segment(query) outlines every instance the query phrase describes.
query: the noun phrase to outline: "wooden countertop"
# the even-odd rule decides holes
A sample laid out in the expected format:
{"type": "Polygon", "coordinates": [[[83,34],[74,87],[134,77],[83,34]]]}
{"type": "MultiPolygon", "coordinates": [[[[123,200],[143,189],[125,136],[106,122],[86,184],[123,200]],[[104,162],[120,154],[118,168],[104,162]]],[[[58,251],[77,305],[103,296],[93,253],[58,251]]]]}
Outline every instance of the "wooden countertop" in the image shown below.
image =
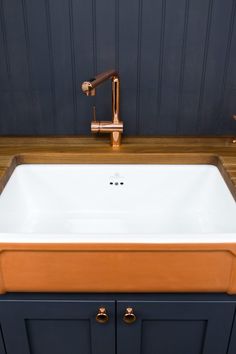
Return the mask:
{"type": "Polygon", "coordinates": [[[24,163],[197,163],[205,163],[217,165],[236,201],[236,144],[233,143],[233,137],[129,137],[124,137],[120,148],[116,150],[112,149],[109,143],[109,138],[100,136],[98,137],[0,137],[0,191],[4,186],[16,165],[24,163]]]}

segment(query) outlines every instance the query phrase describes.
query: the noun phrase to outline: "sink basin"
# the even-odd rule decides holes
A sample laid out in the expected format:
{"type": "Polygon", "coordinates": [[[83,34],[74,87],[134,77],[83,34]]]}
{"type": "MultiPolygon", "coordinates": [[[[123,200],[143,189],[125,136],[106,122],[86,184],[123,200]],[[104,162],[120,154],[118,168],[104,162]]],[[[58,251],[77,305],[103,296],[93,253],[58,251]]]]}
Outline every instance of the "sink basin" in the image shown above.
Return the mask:
{"type": "Polygon", "coordinates": [[[17,291],[54,292],[220,292],[236,293],[236,204],[217,167],[210,165],[171,165],[73,164],[45,164],[21,165],[15,168],[0,197],[0,293],[17,291]]]}
{"type": "Polygon", "coordinates": [[[207,165],[84,165],[21,165],[16,168],[4,190],[0,198],[0,242],[7,242],[86,243],[183,243],[236,242],[236,204],[219,171],[215,166],[207,165]]]}

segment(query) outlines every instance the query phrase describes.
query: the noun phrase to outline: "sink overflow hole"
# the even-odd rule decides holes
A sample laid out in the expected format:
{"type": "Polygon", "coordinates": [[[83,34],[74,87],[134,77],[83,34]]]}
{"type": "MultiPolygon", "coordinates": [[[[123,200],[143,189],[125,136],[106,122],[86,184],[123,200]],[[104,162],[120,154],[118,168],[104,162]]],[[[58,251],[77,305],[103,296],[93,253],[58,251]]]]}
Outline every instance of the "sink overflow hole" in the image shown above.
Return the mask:
{"type": "Polygon", "coordinates": [[[120,185],[124,185],[124,182],[110,182],[110,185],[116,185],[116,186],[120,185]]]}

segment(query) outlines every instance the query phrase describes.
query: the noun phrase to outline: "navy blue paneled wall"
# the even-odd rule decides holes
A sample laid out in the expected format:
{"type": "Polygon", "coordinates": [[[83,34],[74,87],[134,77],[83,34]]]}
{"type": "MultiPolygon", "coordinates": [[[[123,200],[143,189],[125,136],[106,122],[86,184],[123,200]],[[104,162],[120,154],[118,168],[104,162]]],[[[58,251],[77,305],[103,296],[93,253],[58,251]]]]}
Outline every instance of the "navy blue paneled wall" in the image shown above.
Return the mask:
{"type": "Polygon", "coordinates": [[[91,106],[96,103],[98,119],[110,119],[110,83],[98,89],[96,98],[88,98],[82,94],[80,88],[81,82],[99,72],[114,67],[121,73],[121,110],[127,134],[134,135],[176,135],[235,134],[236,124],[231,118],[236,112],[236,0],[30,0],[0,0],[0,135],[13,134],[21,135],[64,134],[90,134],[89,127],[92,113],[91,106]]]}

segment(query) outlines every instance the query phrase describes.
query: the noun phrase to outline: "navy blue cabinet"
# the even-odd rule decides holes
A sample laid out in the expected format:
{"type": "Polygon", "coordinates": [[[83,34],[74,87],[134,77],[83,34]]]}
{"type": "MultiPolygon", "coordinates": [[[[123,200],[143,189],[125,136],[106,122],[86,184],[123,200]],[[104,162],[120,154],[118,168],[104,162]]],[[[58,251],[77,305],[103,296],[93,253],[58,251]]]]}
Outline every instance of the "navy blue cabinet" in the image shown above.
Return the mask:
{"type": "MultiPolygon", "coordinates": [[[[77,301],[6,301],[0,302],[0,318],[7,354],[115,354],[115,302],[77,301]],[[104,324],[96,323],[96,315],[100,306],[105,306],[109,315],[109,321],[104,324]]],[[[3,350],[0,350],[0,354],[5,354],[3,350]]]]}
{"type": "Polygon", "coordinates": [[[236,352],[236,315],[235,317],[234,324],[232,330],[231,339],[229,347],[229,350],[227,354],[235,354],[236,352]]]}
{"type": "Polygon", "coordinates": [[[117,343],[118,349],[117,354],[157,354],[181,354],[185,353],[192,354],[226,354],[230,337],[235,305],[231,303],[184,302],[161,302],[155,301],[145,302],[119,301],[117,307],[117,316],[118,320],[117,327],[117,338],[120,338],[117,343]],[[132,308],[137,319],[133,324],[125,324],[122,315],[127,309],[132,308]]]}
{"type": "Polygon", "coordinates": [[[0,326],[0,354],[7,354],[5,348],[2,334],[2,330],[0,326]]]}
{"type": "Polygon", "coordinates": [[[236,354],[236,321],[234,321],[236,306],[236,297],[224,295],[180,295],[140,294],[40,294],[9,294],[0,297],[0,354],[132,354],[232,354],[236,354]],[[96,317],[100,308],[105,308],[108,316],[108,321],[104,323],[97,322],[96,317]]]}

